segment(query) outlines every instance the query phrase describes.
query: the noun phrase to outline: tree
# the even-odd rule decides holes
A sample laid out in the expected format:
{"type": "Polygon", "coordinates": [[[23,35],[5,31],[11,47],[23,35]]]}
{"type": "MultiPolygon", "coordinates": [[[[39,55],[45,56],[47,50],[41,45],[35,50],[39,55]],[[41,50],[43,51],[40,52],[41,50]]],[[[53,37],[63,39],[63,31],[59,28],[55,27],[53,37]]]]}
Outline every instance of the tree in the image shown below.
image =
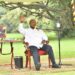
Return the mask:
{"type": "MultiPolygon", "coordinates": [[[[72,31],[74,27],[73,27],[72,23],[73,25],[72,20],[71,5],[71,0],[46,0],[48,1],[43,2],[45,1],[36,2],[29,4],[25,4],[22,2],[13,3],[11,2],[8,3],[8,2],[1,1],[0,3],[0,7],[1,6],[10,10],[15,10],[13,9],[19,8],[23,11],[21,12],[24,13],[27,17],[31,15],[32,15],[38,18],[38,19],[42,19],[43,17],[53,21],[54,22],[58,21],[58,16],[60,19],[60,20],[62,27],[62,34],[64,34],[63,31],[64,33],[65,29],[71,30],[72,31]]],[[[68,35],[68,32],[67,33],[68,35]]]]}

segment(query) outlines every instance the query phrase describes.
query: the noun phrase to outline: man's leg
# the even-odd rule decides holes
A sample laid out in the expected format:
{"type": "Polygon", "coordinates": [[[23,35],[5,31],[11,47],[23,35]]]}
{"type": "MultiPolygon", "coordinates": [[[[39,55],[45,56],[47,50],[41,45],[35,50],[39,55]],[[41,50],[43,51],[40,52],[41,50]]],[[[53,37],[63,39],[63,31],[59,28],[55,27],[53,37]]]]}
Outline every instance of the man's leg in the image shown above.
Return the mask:
{"type": "Polygon", "coordinates": [[[48,53],[49,57],[50,58],[52,63],[52,67],[57,68],[59,68],[59,65],[56,64],[54,55],[52,47],[50,45],[44,44],[42,48],[44,50],[48,53]]]}
{"type": "Polygon", "coordinates": [[[41,65],[39,61],[39,59],[38,48],[34,46],[31,46],[29,47],[32,54],[35,66],[36,70],[40,70],[41,65]]]}

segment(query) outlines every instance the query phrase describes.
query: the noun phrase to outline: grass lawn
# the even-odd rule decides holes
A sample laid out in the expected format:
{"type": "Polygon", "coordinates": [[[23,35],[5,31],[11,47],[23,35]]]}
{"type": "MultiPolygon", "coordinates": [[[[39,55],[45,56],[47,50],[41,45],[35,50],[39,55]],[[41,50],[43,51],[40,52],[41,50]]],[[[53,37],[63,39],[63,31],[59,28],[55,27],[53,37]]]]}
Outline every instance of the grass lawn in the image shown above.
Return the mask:
{"type": "MultiPolygon", "coordinates": [[[[74,42],[75,44],[75,39],[61,39],[61,56],[62,60],[64,58],[75,58],[75,49],[74,42]]],[[[22,74],[26,74],[27,72],[27,75],[42,75],[40,74],[45,75],[51,75],[49,74],[54,75],[65,75],[63,74],[72,75],[70,74],[75,75],[75,71],[71,70],[73,71],[63,71],[65,72],[61,71],[59,72],[57,71],[53,72],[55,71],[51,72],[53,71],[48,71],[51,69],[48,70],[44,71],[46,70],[38,72],[34,71],[30,70],[32,71],[26,70],[25,73],[22,74]]],[[[25,50],[23,43],[22,42],[20,43],[14,43],[14,56],[23,56],[25,58],[24,52],[25,50]]],[[[53,48],[56,59],[58,59],[59,55],[58,42],[57,38],[56,40],[50,40],[50,43],[49,43],[53,48]]],[[[4,55],[6,56],[0,55],[0,64],[3,64],[11,62],[10,61],[10,55],[4,55]]],[[[15,72],[13,72],[14,70],[7,71],[5,70],[1,70],[1,67],[0,70],[0,75],[13,75],[12,73],[14,73],[14,74],[15,75],[16,75],[15,72]]],[[[9,43],[5,43],[3,46],[3,53],[7,53],[10,52],[10,47],[9,43]]],[[[12,39],[22,38],[22,35],[18,34],[15,35],[14,33],[12,34],[7,34],[7,38],[14,38],[12,39]]],[[[47,56],[42,56],[42,60],[45,61],[47,60],[47,56]]],[[[21,72],[21,75],[24,70],[23,71],[19,70],[19,71],[15,71],[19,73],[18,75],[20,75],[20,71],[21,72]]],[[[25,62],[25,59],[24,60],[25,62]]]]}
{"type": "MultiPolygon", "coordinates": [[[[61,46],[61,58],[74,58],[75,56],[75,49],[74,42],[75,44],[75,39],[61,39],[60,44],[61,44],[60,48],[61,46]]],[[[20,43],[14,43],[14,55],[17,56],[24,56],[24,53],[25,49],[23,43],[22,42],[20,43]]],[[[50,40],[50,43],[49,43],[53,48],[54,53],[56,58],[59,58],[59,51],[58,40],[57,39],[55,40],[50,40]]],[[[7,34],[7,38],[11,38],[16,39],[22,38],[22,35],[21,34],[17,34],[11,33],[13,34],[7,34]]],[[[10,47],[9,43],[5,43],[3,46],[3,53],[7,53],[10,52],[10,47]]],[[[5,56],[1,55],[0,58],[0,59],[4,59],[5,62],[6,60],[6,59],[2,57],[7,57],[9,60],[10,58],[9,59],[10,55],[5,56]]],[[[42,58],[45,59],[45,58],[46,57],[42,58]]]]}
{"type": "MultiPolygon", "coordinates": [[[[70,58],[75,57],[75,47],[74,42],[75,44],[75,39],[61,39],[60,44],[61,57],[64,58],[70,58]]],[[[52,46],[54,50],[56,57],[58,57],[59,51],[59,49],[58,40],[54,40],[55,41],[51,41],[50,45],[51,43],[52,46]]]]}

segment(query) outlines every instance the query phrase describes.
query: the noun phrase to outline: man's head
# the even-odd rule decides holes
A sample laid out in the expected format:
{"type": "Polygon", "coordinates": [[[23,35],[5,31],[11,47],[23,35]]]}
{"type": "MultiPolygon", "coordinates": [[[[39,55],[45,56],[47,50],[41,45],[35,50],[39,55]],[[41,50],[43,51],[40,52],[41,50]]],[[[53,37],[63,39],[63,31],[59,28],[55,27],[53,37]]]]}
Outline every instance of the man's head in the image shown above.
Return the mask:
{"type": "Polygon", "coordinates": [[[31,19],[29,23],[31,28],[34,29],[36,26],[36,20],[35,19],[31,19]]]}

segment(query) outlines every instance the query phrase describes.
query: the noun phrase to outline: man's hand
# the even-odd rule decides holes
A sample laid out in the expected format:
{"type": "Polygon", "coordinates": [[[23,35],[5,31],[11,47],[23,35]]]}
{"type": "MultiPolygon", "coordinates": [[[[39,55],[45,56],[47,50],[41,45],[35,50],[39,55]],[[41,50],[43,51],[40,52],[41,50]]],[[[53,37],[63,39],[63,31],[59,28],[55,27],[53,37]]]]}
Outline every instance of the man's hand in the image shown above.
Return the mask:
{"type": "Polygon", "coordinates": [[[29,48],[29,43],[27,42],[23,42],[27,48],[28,46],[29,48]]]}
{"type": "Polygon", "coordinates": [[[48,44],[49,42],[50,41],[43,40],[42,43],[44,44],[48,44]]]}
{"type": "Polygon", "coordinates": [[[25,16],[21,15],[23,16],[19,16],[21,17],[19,18],[21,23],[23,23],[25,20],[25,16]]]}
{"type": "Polygon", "coordinates": [[[49,41],[46,41],[46,44],[49,44],[49,41]]]}

